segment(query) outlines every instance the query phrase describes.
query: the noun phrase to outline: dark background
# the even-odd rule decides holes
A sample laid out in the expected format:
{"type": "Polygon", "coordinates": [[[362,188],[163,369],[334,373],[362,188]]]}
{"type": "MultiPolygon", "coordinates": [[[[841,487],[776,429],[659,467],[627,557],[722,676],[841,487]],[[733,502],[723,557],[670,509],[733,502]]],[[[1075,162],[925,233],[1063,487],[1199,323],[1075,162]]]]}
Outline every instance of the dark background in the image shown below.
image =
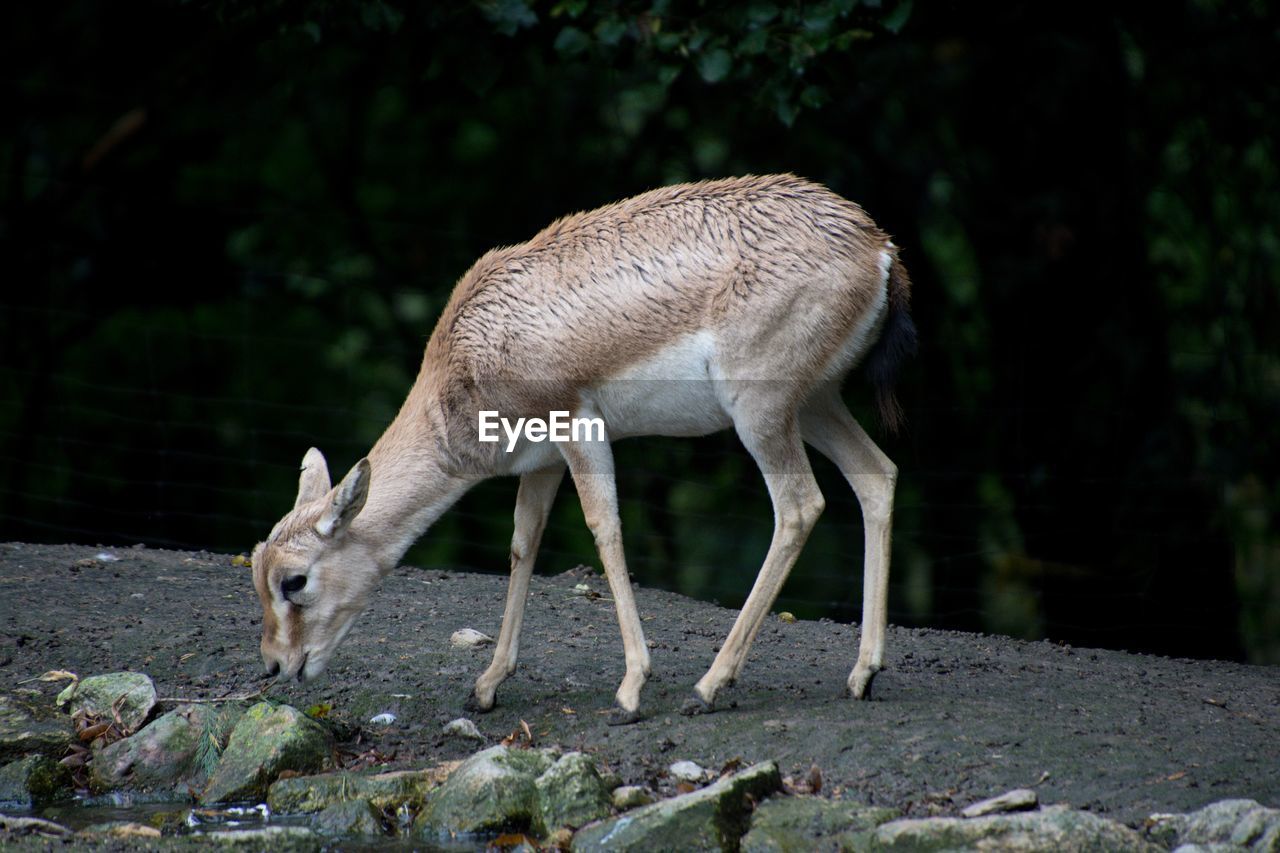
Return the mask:
{"type": "MultiPolygon", "coordinates": [[[[1280,28],[1267,3],[1092,4],[609,2],[410,3],[399,0],[125,3],[10,3],[1,15],[0,263],[0,539],[247,550],[291,504],[302,451],[320,445],[338,476],[365,452],[398,409],[450,287],[484,249],[525,239],[553,218],[676,180],[793,170],[860,202],[905,250],[922,348],[900,384],[909,426],[896,438],[872,431],[900,467],[891,620],[1189,656],[1280,662],[1280,446],[1280,154],[1280,28]]],[[[729,434],[693,441],[639,439],[617,447],[629,563],[640,582],[740,604],[772,532],[767,496],[751,461],[729,434]]],[[[829,506],[778,605],[804,616],[857,619],[862,539],[857,504],[831,465],[814,458],[829,506]]],[[[409,553],[412,563],[505,570],[515,480],[478,487],[409,553]]],[[[595,557],[570,486],[560,496],[539,565],[551,572],[595,557]]],[[[866,381],[855,373],[846,390],[852,409],[871,426],[866,381]]]]}

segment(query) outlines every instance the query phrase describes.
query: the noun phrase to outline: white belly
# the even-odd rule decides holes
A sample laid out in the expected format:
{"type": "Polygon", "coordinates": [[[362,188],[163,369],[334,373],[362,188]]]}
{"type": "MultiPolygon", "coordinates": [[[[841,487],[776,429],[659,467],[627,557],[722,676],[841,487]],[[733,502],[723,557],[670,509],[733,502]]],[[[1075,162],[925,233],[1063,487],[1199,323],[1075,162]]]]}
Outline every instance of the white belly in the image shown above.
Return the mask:
{"type": "Polygon", "coordinates": [[[586,407],[594,409],[604,420],[611,439],[642,435],[688,436],[702,435],[728,428],[732,421],[722,401],[722,384],[717,382],[715,341],[712,333],[704,331],[679,339],[646,359],[598,385],[583,396],[586,407]]]}

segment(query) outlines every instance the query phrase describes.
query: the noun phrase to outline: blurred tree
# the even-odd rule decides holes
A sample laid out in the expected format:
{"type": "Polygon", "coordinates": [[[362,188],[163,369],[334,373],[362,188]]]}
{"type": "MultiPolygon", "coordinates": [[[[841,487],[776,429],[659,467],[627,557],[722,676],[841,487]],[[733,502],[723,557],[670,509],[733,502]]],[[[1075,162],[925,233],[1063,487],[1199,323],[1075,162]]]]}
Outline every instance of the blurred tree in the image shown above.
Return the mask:
{"type": "MultiPolygon", "coordinates": [[[[1280,472],[1275,427],[1280,408],[1277,116],[1275,17],[1268,4],[1187,0],[1156,12],[1131,6],[1046,11],[1039,3],[986,7],[900,2],[544,2],[410,3],[393,0],[212,0],[121,9],[75,0],[7,8],[0,53],[10,126],[0,137],[0,239],[7,266],[0,408],[0,518],[6,538],[248,547],[288,504],[302,450],[319,443],[337,468],[355,461],[395,413],[451,284],[484,249],[525,239],[555,217],[669,182],[748,172],[798,171],[860,201],[906,250],[924,348],[904,383],[910,430],[884,446],[902,467],[895,561],[894,620],[1185,654],[1280,660],[1280,472]]],[[[629,555],[640,579],[737,604],[766,548],[770,510],[757,474],[728,435],[691,442],[641,440],[618,447],[629,555]]],[[[816,465],[830,507],[784,594],[798,613],[856,619],[860,535],[856,506],[835,471],[816,465]]],[[[502,570],[514,484],[482,486],[425,538],[411,560],[502,570]]],[[[574,500],[558,501],[542,564],[553,570],[594,556],[574,500]]],[[[867,412],[858,378],[848,388],[855,412],[867,412]]]]}

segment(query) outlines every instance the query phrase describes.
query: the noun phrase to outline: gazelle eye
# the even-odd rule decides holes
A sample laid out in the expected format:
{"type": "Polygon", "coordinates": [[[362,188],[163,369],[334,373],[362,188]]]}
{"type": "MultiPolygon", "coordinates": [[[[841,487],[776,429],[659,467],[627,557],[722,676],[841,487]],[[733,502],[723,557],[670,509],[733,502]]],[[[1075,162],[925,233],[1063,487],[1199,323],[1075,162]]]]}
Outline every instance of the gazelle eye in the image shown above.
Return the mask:
{"type": "Polygon", "coordinates": [[[294,575],[285,579],[282,583],[281,587],[285,597],[304,588],[307,582],[307,576],[303,575],[294,575]]]}

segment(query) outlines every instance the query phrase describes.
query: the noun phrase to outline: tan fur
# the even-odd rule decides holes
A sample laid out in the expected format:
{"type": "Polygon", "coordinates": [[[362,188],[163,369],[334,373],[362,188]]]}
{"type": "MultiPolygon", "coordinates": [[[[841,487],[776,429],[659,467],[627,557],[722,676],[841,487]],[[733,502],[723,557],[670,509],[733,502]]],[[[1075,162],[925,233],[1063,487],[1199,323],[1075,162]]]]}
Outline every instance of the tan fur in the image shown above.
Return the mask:
{"type": "Polygon", "coordinates": [[[736,673],[823,505],[802,445],[806,441],[834,460],[859,497],[866,521],[866,590],[861,651],[848,685],[860,697],[882,664],[890,527],[896,470],[853,420],[839,399],[838,384],[874,343],[888,312],[890,286],[907,287],[892,242],[857,205],[797,176],[778,174],[672,186],[559,220],[525,243],[488,252],[461,278],[426,347],[420,372],[399,414],[359,467],[331,490],[322,456],[313,449],[304,461],[297,504],[255,554],[255,581],[264,609],[263,658],[290,676],[318,675],[378,578],[393,567],[413,541],[471,485],[491,475],[520,474],[508,600],[493,663],[477,682],[475,700],[483,710],[492,706],[497,686],[514,669],[528,581],[547,514],[566,467],[574,480],[616,602],[628,665],[617,705],[634,715],[650,664],[625,565],[609,443],[523,444],[515,453],[477,440],[477,412],[495,409],[505,417],[544,417],[554,409],[603,418],[611,439],[631,434],[700,434],[733,425],[765,476],[777,517],[773,544],[738,621],[696,692],[708,706],[736,673]],[[293,575],[306,577],[306,586],[286,602],[280,586],[293,575]]]}

